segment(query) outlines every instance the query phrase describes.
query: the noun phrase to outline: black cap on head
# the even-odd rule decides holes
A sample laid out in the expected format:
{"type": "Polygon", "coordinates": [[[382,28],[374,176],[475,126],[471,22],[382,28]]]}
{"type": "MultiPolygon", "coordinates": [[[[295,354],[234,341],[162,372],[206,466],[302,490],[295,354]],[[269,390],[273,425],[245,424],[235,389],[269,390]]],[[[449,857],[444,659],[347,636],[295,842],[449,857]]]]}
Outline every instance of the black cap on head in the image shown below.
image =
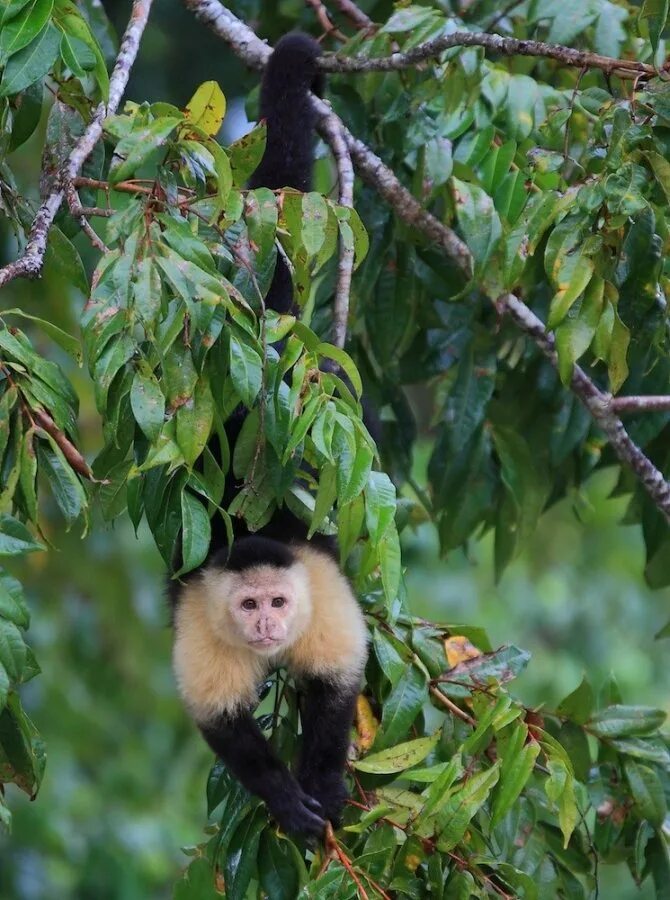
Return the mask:
{"type": "Polygon", "coordinates": [[[242,538],[236,539],[230,548],[225,548],[215,555],[212,561],[213,566],[235,572],[240,572],[258,565],[270,565],[279,568],[288,568],[296,562],[295,557],[286,544],[272,539],[260,536],[249,536],[242,538]]]}

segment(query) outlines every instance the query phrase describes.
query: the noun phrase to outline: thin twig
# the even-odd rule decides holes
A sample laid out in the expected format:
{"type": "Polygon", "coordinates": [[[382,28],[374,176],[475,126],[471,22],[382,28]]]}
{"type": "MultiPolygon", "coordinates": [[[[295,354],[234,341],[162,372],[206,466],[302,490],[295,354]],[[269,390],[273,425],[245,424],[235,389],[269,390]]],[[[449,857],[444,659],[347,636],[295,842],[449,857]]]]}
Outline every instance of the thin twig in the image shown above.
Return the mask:
{"type": "Polygon", "coordinates": [[[647,396],[624,396],[613,398],[610,402],[610,408],[615,412],[621,414],[632,414],[648,412],[670,411],[670,395],[649,395],[647,396]]]}
{"type": "Polygon", "coordinates": [[[88,221],[88,216],[93,216],[100,215],[104,216],[111,215],[111,210],[88,207],[82,207],[75,185],[71,182],[66,187],[66,196],[70,213],[78,223],[88,238],[92,245],[102,253],[110,252],[108,248],[97,234],[88,221]]]}
{"type": "Polygon", "coordinates": [[[363,900],[370,900],[356,873],[349,858],[341,848],[334,833],[331,823],[327,821],[324,836],[324,845],[326,853],[326,859],[320,873],[320,876],[327,869],[329,862],[338,859],[353,881],[358,891],[358,896],[363,900]]]}
{"type": "Polygon", "coordinates": [[[372,58],[356,55],[347,57],[325,54],[319,61],[320,68],[327,72],[346,73],[399,70],[412,67],[439,56],[447,50],[457,47],[468,47],[479,46],[489,51],[509,56],[524,56],[548,58],[572,67],[601,70],[609,75],[615,74],[622,78],[635,78],[642,74],[652,77],[658,73],[654,66],[634,60],[620,59],[564,46],[533,40],[526,40],[494,34],[459,31],[433,39],[404,52],[395,52],[383,57],[372,58]]]}
{"type": "Polygon", "coordinates": [[[351,0],[334,0],[335,4],[342,14],[349,18],[358,29],[370,33],[375,30],[375,23],[351,0]]]}
{"type": "Polygon", "coordinates": [[[141,38],[147,23],[152,0],[134,0],[130,19],[125,32],[110,80],[108,101],[98,105],[90,122],[72,150],[50,193],[42,202],[33,221],[25,249],[21,257],[0,269],[0,288],[17,277],[38,277],[41,271],[46,251],[49,231],[64,199],[66,187],[79,173],[85,161],[102,135],[104,117],[116,112],[127,84],[130,72],[136,58],[141,38]]]}
{"type": "Polygon", "coordinates": [[[318,20],[325,33],[343,42],[347,40],[346,36],[336,27],[330,18],[327,8],[320,0],[305,0],[306,4],[312,8],[315,12],[318,20]]]}
{"type": "MultiPolygon", "coordinates": [[[[351,157],[343,133],[343,127],[340,119],[331,111],[328,115],[321,117],[319,124],[319,130],[329,145],[334,157],[338,173],[339,191],[339,204],[344,207],[353,208],[354,171],[351,157]]],[[[333,343],[338,347],[344,347],[346,340],[351,285],[354,263],[354,248],[340,237],[339,246],[339,257],[337,271],[337,282],[333,307],[333,343]]]]}
{"type": "Polygon", "coordinates": [[[464,721],[475,729],[477,724],[475,720],[464,711],[462,710],[447,697],[438,689],[432,685],[429,688],[430,694],[443,705],[453,714],[464,721]]]}
{"type": "Polygon", "coordinates": [[[31,408],[31,417],[33,422],[51,436],[60,449],[71,468],[87,480],[96,481],[88,464],[80,452],[65,434],[60,430],[51,416],[44,410],[37,408],[31,408]]]}

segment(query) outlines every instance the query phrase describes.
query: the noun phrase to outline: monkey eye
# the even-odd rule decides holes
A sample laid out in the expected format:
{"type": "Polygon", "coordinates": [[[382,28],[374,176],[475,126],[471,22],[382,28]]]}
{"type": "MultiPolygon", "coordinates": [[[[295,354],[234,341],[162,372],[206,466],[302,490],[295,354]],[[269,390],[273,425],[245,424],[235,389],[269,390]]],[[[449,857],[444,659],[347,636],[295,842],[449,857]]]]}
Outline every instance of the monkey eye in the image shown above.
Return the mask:
{"type": "Polygon", "coordinates": [[[253,598],[249,598],[242,601],[241,606],[244,610],[252,610],[256,609],[257,605],[256,601],[253,598]]]}
{"type": "Polygon", "coordinates": [[[286,601],[284,597],[279,596],[272,599],[271,603],[272,607],[276,608],[280,608],[285,605],[286,601]]]}

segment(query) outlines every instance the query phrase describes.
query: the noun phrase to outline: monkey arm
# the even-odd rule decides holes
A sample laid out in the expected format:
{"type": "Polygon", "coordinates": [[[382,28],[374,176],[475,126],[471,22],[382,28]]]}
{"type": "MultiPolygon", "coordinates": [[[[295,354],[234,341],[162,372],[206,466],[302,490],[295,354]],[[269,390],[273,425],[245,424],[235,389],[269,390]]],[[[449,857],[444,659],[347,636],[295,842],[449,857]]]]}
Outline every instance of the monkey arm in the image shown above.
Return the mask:
{"type": "Polygon", "coordinates": [[[311,676],[304,680],[305,694],[301,715],[302,727],[302,743],[298,776],[301,787],[321,804],[324,816],[336,825],[348,793],[342,775],[346,760],[356,699],[358,692],[357,687],[351,687],[316,676],[311,676]]]}
{"type": "Polygon", "coordinates": [[[206,721],[198,721],[198,725],[205,739],[211,748],[247,790],[263,799],[270,812],[284,831],[322,836],[325,823],[319,803],[304,791],[282,762],[276,757],[248,709],[234,713],[222,714],[206,721]]]}

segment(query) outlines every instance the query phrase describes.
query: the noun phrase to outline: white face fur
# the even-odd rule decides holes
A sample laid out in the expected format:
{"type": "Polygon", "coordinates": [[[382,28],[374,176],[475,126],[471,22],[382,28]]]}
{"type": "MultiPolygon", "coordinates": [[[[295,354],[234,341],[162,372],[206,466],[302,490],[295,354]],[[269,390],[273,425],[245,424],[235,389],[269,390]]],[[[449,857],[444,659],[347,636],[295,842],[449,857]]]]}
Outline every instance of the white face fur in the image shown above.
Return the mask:
{"type": "Polygon", "coordinates": [[[311,606],[307,571],[302,563],[298,562],[287,568],[265,565],[255,566],[240,572],[210,569],[204,575],[209,618],[214,628],[225,642],[237,646],[245,646],[262,656],[273,655],[286,649],[302,634],[309,622],[311,606]]]}

